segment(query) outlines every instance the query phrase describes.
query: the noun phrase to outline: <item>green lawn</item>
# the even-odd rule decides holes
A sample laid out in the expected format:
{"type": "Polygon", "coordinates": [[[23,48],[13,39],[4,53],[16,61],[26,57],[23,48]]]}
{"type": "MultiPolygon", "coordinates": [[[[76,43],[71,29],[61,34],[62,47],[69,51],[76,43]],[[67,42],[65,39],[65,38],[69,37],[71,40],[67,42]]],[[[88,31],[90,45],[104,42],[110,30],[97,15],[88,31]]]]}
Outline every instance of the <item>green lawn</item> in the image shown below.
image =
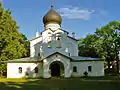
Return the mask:
{"type": "Polygon", "coordinates": [[[24,90],[120,90],[120,80],[117,78],[102,77],[94,78],[96,77],[92,77],[88,78],[81,78],[83,79],[79,78],[63,79],[9,79],[1,78],[0,81],[0,90],[17,90],[15,89],[24,90]]]}

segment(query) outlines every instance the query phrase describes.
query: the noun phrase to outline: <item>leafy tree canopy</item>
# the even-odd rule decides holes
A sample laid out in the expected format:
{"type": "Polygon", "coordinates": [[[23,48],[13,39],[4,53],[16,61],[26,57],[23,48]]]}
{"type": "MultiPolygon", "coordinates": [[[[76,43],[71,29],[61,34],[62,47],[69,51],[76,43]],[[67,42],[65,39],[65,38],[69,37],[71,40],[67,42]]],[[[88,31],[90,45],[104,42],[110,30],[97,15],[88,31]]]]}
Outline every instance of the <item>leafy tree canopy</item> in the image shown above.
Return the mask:
{"type": "Polygon", "coordinates": [[[0,65],[1,63],[0,71],[3,72],[3,70],[6,70],[5,62],[4,64],[2,61],[12,60],[13,59],[17,59],[23,57],[29,56],[29,40],[28,42],[26,36],[19,32],[18,31],[19,27],[16,22],[16,21],[12,19],[14,18],[12,18],[10,9],[5,10],[2,6],[2,4],[0,1],[0,65]]]}
{"type": "Polygon", "coordinates": [[[108,68],[110,68],[111,64],[112,66],[115,60],[117,63],[117,67],[118,69],[118,65],[119,57],[118,58],[120,47],[120,22],[116,21],[112,21],[110,22],[106,25],[102,27],[99,29],[97,28],[95,33],[94,34],[90,34],[86,35],[86,37],[85,38],[81,38],[79,41],[79,55],[82,56],[96,57],[100,57],[104,59],[106,61],[107,61],[108,68]]]}

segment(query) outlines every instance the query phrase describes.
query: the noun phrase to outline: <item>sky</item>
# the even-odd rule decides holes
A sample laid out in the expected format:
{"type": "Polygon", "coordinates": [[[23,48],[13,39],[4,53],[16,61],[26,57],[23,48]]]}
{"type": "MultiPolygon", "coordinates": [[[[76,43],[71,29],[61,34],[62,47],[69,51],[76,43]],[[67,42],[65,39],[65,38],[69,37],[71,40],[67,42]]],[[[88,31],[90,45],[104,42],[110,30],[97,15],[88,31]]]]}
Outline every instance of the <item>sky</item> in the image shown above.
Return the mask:
{"type": "Polygon", "coordinates": [[[109,23],[109,21],[113,21],[114,20],[119,21],[120,19],[120,10],[119,12],[120,4],[120,0],[1,0],[3,4],[3,6],[5,9],[10,8],[12,12],[12,16],[15,21],[16,19],[17,24],[20,26],[19,31],[20,32],[26,35],[28,39],[34,38],[35,36],[36,31],[41,32],[44,30],[43,20],[43,16],[48,12],[52,3],[52,1],[54,1],[54,7],[57,12],[62,16],[62,26],[61,24],[62,29],[66,30],[66,31],[70,32],[70,36],[72,32],[75,32],[76,38],[80,38],[84,37],[88,34],[93,34],[96,30],[96,28],[100,28],[100,27],[105,25],[109,23]]]}

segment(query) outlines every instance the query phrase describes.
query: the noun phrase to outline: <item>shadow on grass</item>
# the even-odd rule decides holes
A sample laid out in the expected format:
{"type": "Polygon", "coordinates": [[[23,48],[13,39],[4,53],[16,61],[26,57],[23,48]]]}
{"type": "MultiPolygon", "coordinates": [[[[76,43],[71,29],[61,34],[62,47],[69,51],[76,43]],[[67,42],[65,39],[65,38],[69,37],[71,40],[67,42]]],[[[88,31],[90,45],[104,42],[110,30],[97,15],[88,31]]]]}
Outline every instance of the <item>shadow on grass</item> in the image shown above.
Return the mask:
{"type": "Polygon", "coordinates": [[[15,89],[24,90],[119,90],[120,88],[120,81],[114,80],[116,81],[110,80],[112,81],[99,81],[95,80],[95,81],[86,80],[82,80],[75,78],[77,79],[29,79],[25,81],[27,82],[16,82],[12,81],[0,82],[0,90],[17,90],[15,89]]]}

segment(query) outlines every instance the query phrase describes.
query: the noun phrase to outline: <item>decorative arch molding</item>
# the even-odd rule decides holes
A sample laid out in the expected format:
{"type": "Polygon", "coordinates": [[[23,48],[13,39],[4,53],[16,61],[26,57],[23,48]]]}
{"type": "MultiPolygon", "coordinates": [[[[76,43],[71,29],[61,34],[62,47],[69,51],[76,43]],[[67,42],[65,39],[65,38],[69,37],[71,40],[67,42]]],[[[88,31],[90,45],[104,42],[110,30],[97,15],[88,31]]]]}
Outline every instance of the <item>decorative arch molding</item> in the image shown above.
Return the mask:
{"type": "Polygon", "coordinates": [[[57,62],[61,62],[63,64],[64,68],[64,77],[66,77],[66,78],[71,76],[71,68],[70,59],[59,54],[54,54],[54,56],[52,56],[52,57],[48,59],[44,59],[44,62],[45,60],[43,67],[44,65],[43,69],[44,67],[44,78],[50,78],[51,76],[51,72],[50,68],[49,68],[52,63],[57,62]]]}
{"type": "Polygon", "coordinates": [[[64,65],[64,69],[67,63],[63,62],[63,60],[56,59],[52,61],[50,61],[50,62],[48,66],[49,66],[53,63],[55,62],[59,62],[63,64],[64,65]]]}

